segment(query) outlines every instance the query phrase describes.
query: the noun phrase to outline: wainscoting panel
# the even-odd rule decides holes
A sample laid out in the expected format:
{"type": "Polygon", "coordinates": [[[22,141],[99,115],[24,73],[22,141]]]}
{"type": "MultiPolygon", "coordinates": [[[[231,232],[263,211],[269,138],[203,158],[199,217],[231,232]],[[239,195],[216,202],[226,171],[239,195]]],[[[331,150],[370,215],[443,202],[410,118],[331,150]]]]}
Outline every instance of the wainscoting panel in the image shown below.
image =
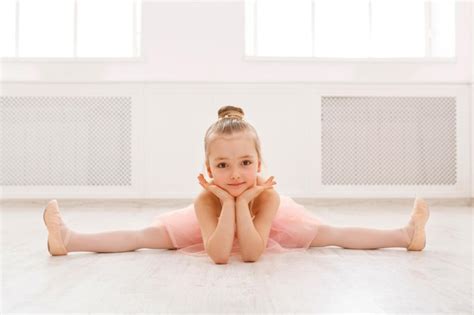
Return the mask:
{"type": "Polygon", "coordinates": [[[0,192],[2,198],[117,199],[194,198],[201,189],[196,178],[199,173],[204,173],[204,136],[208,127],[217,120],[217,110],[224,105],[241,106],[245,112],[245,119],[255,127],[261,140],[264,163],[263,177],[275,176],[279,193],[297,198],[411,198],[416,195],[441,198],[470,197],[471,185],[470,85],[365,84],[259,83],[199,83],[121,82],[117,83],[12,83],[2,85],[0,100],[0,192]]]}

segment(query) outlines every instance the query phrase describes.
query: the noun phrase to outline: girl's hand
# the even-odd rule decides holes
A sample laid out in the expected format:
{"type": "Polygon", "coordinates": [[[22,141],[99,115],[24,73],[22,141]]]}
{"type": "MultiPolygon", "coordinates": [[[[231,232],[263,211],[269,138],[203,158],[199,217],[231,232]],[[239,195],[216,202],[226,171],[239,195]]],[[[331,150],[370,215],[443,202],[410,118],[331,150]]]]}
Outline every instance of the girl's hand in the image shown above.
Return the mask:
{"type": "Polygon", "coordinates": [[[272,176],[262,185],[255,185],[252,187],[246,190],[238,196],[236,202],[242,202],[246,204],[247,204],[263,192],[264,190],[269,189],[273,189],[273,185],[277,183],[274,180],[274,176],[272,176]]]}
{"type": "Polygon", "coordinates": [[[211,192],[218,197],[222,204],[225,202],[235,202],[235,198],[226,191],[218,186],[214,184],[209,184],[201,173],[197,178],[198,178],[199,182],[200,185],[205,189],[211,192]]]}

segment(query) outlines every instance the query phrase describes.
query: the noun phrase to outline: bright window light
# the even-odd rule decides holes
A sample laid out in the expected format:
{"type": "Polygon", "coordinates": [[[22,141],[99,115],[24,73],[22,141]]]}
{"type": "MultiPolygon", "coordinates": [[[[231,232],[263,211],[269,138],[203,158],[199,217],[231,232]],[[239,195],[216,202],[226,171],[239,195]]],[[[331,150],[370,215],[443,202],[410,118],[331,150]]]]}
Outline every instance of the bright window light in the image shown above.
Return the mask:
{"type": "Polygon", "coordinates": [[[358,58],[421,58],[440,57],[449,58],[455,56],[455,0],[246,0],[245,13],[246,56],[275,57],[358,58]]]}
{"type": "Polygon", "coordinates": [[[308,57],[312,55],[311,26],[312,21],[311,16],[311,0],[258,0],[256,10],[257,32],[256,36],[257,40],[256,48],[259,54],[263,56],[304,56],[308,57]]]}
{"type": "Polygon", "coordinates": [[[78,47],[77,53],[78,57],[123,57],[132,56],[134,52],[134,30],[133,25],[134,21],[133,10],[134,2],[126,0],[78,0],[78,7],[77,39],[78,47]]]}
{"type": "Polygon", "coordinates": [[[16,0],[0,0],[0,56],[10,57],[14,57],[16,53],[15,41],[16,27],[16,0]]]}
{"type": "Polygon", "coordinates": [[[371,7],[372,24],[371,31],[371,43],[370,56],[379,58],[388,57],[425,57],[425,37],[426,33],[425,29],[426,25],[425,14],[425,0],[371,0],[371,7]]]}
{"type": "Polygon", "coordinates": [[[363,57],[367,56],[369,47],[369,34],[370,30],[369,19],[369,0],[320,0],[314,2],[314,29],[315,35],[314,39],[315,51],[315,56],[320,57],[363,57]]]}
{"type": "Polygon", "coordinates": [[[7,58],[127,58],[140,56],[141,24],[141,0],[0,0],[0,57],[7,58]]]}
{"type": "Polygon", "coordinates": [[[19,3],[19,10],[20,14],[19,23],[19,57],[61,57],[72,56],[74,51],[74,0],[21,0],[19,3]]]}

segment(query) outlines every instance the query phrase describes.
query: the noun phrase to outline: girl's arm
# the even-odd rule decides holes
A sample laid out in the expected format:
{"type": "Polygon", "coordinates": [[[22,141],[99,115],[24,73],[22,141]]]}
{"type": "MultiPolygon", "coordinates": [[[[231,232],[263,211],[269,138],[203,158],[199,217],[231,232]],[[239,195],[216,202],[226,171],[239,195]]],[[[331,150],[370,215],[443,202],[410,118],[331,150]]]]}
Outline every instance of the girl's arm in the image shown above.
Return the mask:
{"type": "Polygon", "coordinates": [[[241,256],[244,261],[255,261],[262,253],[264,249],[263,241],[260,235],[256,229],[252,220],[248,204],[246,200],[242,201],[237,201],[236,206],[236,218],[238,238],[241,252],[241,256]]]}
{"type": "Polygon", "coordinates": [[[217,185],[208,183],[201,173],[198,177],[200,185],[208,191],[217,196],[222,207],[218,220],[216,210],[210,211],[209,207],[217,210],[219,206],[214,203],[201,206],[198,201],[196,208],[196,213],[203,236],[204,244],[206,251],[213,261],[217,263],[227,263],[231,253],[235,232],[235,198],[217,185]]]}
{"type": "Polygon", "coordinates": [[[254,262],[259,258],[265,249],[271,228],[271,224],[279,206],[279,194],[272,188],[275,183],[273,175],[265,181],[258,182],[252,187],[243,192],[236,200],[236,216],[237,230],[242,259],[245,261],[254,262]],[[249,202],[254,199],[262,193],[261,199],[262,203],[258,206],[260,208],[253,222],[250,215],[249,202]]]}
{"type": "Polygon", "coordinates": [[[207,241],[206,250],[209,256],[217,263],[227,263],[231,253],[235,232],[235,202],[231,200],[223,201],[221,214],[218,219],[218,223],[215,230],[211,235],[207,241]]]}

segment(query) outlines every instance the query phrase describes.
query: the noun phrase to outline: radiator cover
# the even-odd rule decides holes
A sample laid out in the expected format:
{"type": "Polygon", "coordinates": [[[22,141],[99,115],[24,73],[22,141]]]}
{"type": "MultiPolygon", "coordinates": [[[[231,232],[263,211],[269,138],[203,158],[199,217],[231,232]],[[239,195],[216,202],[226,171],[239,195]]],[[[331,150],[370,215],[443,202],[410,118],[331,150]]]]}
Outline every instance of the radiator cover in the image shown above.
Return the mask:
{"type": "Polygon", "coordinates": [[[323,96],[321,99],[322,185],[456,185],[457,168],[456,151],[456,97],[450,97],[347,96],[323,96]]]}
{"type": "Polygon", "coordinates": [[[0,186],[69,186],[131,186],[132,173],[131,134],[131,97],[107,97],[103,96],[85,97],[44,97],[40,96],[14,97],[0,97],[0,110],[1,136],[0,159],[1,165],[0,186]]]}

